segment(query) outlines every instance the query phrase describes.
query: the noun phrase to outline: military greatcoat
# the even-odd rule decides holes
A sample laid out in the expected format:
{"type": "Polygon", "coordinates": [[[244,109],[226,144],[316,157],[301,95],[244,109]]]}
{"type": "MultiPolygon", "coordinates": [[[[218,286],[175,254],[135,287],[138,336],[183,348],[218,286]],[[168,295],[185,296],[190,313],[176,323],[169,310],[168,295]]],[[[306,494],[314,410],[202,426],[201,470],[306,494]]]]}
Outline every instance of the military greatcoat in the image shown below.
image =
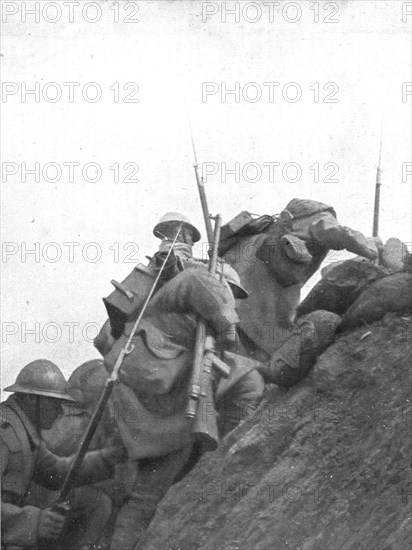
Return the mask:
{"type": "MultiPolygon", "coordinates": [[[[48,450],[32,423],[19,405],[16,398],[13,394],[4,402],[0,404],[0,433],[1,455],[2,495],[1,511],[2,527],[2,547],[36,547],[37,529],[40,513],[40,508],[26,504],[26,496],[31,480],[49,489],[58,489],[61,485],[73,458],[58,457],[48,450]]],[[[107,450],[87,452],[77,481],[78,485],[93,483],[111,476],[113,472],[113,465],[108,459],[107,450]]]]}

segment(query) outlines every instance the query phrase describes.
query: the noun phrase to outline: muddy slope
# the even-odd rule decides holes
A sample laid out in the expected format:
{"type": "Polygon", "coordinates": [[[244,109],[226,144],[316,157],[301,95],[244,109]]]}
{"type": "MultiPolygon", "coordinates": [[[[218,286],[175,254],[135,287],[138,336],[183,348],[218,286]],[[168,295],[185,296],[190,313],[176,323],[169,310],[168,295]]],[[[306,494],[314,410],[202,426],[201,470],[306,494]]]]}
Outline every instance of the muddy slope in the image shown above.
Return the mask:
{"type": "Polygon", "coordinates": [[[388,315],[380,322],[342,334],[320,358],[311,375],[298,386],[288,391],[270,388],[266,401],[252,419],[237,428],[223,443],[219,451],[206,455],[187,478],[173,487],[159,508],[140,549],[151,550],[410,550],[412,543],[412,481],[411,458],[412,407],[411,402],[411,318],[388,315]]]}

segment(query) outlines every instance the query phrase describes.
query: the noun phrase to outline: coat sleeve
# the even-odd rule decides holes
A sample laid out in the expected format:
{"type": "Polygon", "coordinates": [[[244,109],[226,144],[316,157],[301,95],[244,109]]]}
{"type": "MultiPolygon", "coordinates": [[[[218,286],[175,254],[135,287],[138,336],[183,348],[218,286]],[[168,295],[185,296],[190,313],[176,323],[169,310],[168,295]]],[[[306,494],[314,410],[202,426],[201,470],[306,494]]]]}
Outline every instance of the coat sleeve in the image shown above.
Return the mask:
{"type": "MultiPolygon", "coordinates": [[[[42,442],[39,451],[38,458],[36,462],[33,480],[37,483],[49,489],[55,490],[59,488],[63,482],[74,457],[59,457],[48,450],[44,442],[42,442]]],[[[114,472],[114,467],[110,460],[108,460],[109,452],[108,448],[97,451],[89,451],[86,455],[84,459],[76,481],[77,486],[89,484],[106,479],[112,476],[114,472]]]]}
{"type": "Polygon", "coordinates": [[[8,547],[12,546],[23,547],[35,547],[37,538],[37,528],[39,520],[40,509],[33,506],[26,506],[20,507],[7,503],[1,503],[2,532],[1,537],[2,546],[8,547]]]}
{"type": "Polygon", "coordinates": [[[109,352],[113,345],[115,340],[111,333],[111,328],[110,321],[108,318],[103,325],[98,335],[94,338],[93,344],[103,357],[109,352]]]}
{"type": "Polygon", "coordinates": [[[189,268],[176,276],[159,290],[151,302],[151,306],[159,311],[181,313],[198,314],[213,326],[217,332],[221,332],[223,328],[236,323],[239,321],[235,308],[235,300],[229,288],[224,285],[205,269],[189,268]]]}
{"type": "Polygon", "coordinates": [[[333,216],[326,214],[319,216],[319,219],[312,223],[309,230],[310,236],[318,243],[327,248],[337,250],[341,250],[345,249],[353,253],[367,258],[374,261],[378,256],[377,248],[375,243],[367,240],[361,232],[339,224],[333,216]]]}
{"type": "MultiPolygon", "coordinates": [[[[32,506],[26,506],[20,507],[11,503],[5,502],[6,498],[2,494],[1,513],[1,538],[2,546],[35,547],[37,538],[37,529],[40,512],[39,508],[32,506]]],[[[7,468],[9,459],[9,455],[6,445],[1,445],[1,471],[2,477],[7,468]]]]}

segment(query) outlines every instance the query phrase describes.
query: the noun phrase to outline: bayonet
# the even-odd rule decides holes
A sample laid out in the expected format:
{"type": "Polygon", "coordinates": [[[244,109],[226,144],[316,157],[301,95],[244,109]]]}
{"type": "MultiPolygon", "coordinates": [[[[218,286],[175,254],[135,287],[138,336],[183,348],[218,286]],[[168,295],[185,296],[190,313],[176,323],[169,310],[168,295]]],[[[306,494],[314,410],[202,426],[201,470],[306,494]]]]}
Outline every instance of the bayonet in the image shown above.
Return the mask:
{"type": "Polygon", "coordinates": [[[373,219],[373,223],[372,236],[377,238],[379,231],[379,225],[380,203],[380,199],[381,177],[381,160],[382,148],[383,126],[383,117],[382,120],[380,142],[379,159],[377,168],[375,190],[374,210],[373,219]]]}
{"type": "Polygon", "coordinates": [[[199,193],[200,200],[204,218],[207,236],[209,244],[213,242],[213,230],[211,222],[210,214],[208,206],[207,201],[203,176],[199,176],[199,169],[197,156],[193,136],[190,120],[188,119],[189,128],[192,146],[194,158],[194,167],[195,175],[199,193]]]}

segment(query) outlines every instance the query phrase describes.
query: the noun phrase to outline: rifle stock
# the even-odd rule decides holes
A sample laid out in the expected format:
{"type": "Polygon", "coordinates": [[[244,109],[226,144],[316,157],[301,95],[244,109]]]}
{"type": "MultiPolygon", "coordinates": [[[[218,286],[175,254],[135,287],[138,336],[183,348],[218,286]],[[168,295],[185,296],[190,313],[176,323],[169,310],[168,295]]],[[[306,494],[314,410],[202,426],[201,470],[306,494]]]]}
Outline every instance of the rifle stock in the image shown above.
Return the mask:
{"type": "Polygon", "coordinates": [[[217,448],[219,440],[217,421],[217,415],[214,403],[212,363],[212,358],[213,354],[212,350],[206,350],[202,366],[201,393],[197,405],[197,412],[193,426],[193,433],[196,439],[201,445],[203,451],[213,451],[217,448]]]}
{"type": "Polygon", "coordinates": [[[189,399],[186,411],[186,418],[196,418],[198,403],[201,393],[202,373],[206,338],[206,324],[199,318],[196,329],[194,356],[192,374],[190,382],[189,399]]]}

